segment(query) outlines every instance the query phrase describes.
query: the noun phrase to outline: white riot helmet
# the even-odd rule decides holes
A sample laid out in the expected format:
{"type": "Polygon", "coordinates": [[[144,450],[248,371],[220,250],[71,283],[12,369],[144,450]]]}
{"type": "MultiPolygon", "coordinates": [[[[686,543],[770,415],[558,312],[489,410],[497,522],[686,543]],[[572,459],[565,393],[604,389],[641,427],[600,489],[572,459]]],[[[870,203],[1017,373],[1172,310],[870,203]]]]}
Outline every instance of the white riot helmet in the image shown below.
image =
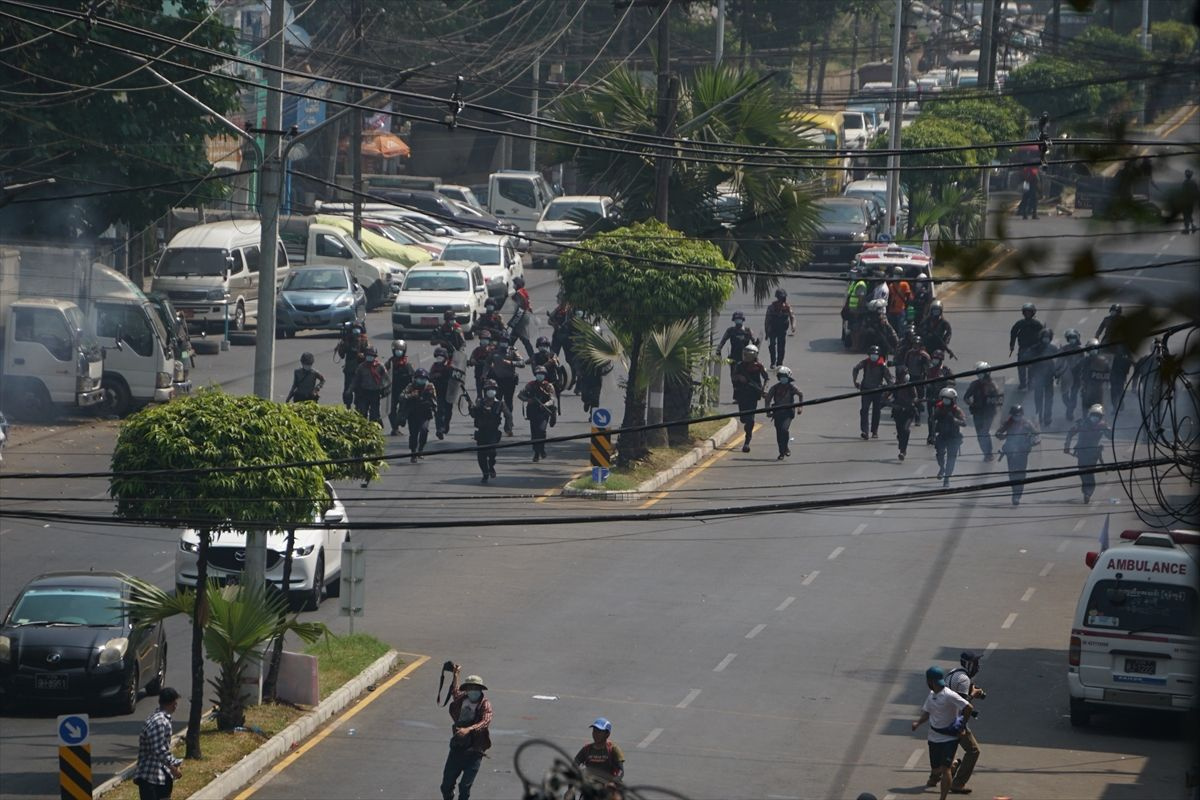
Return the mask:
{"type": "Polygon", "coordinates": [[[745,345],[742,351],[743,359],[750,360],[757,357],[759,350],[758,346],[752,343],[745,345]]]}
{"type": "Polygon", "coordinates": [[[392,351],[406,351],[407,348],[406,341],[402,339],[397,339],[392,341],[391,346],[392,351]]]}
{"type": "Polygon", "coordinates": [[[886,309],[886,302],[881,299],[875,299],[870,301],[867,305],[868,311],[881,312],[886,309]]]}
{"type": "Polygon", "coordinates": [[[780,366],[777,371],[776,375],[779,379],[792,377],[792,371],[790,367],[784,366],[780,366]]]}
{"type": "Polygon", "coordinates": [[[1104,407],[1100,404],[1092,404],[1088,410],[1088,414],[1103,417],[1105,412],[1104,407]]]}
{"type": "Polygon", "coordinates": [[[1086,347],[1091,348],[1097,347],[1101,344],[1099,339],[1095,338],[1091,338],[1086,342],[1086,347]]]}
{"type": "Polygon", "coordinates": [[[958,396],[956,389],[948,387],[939,390],[939,398],[949,400],[956,401],[958,396]]]}
{"type": "Polygon", "coordinates": [[[990,364],[985,361],[981,361],[976,363],[975,368],[976,371],[981,371],[986,375],[988,370],[990,370],[990,364]]]}

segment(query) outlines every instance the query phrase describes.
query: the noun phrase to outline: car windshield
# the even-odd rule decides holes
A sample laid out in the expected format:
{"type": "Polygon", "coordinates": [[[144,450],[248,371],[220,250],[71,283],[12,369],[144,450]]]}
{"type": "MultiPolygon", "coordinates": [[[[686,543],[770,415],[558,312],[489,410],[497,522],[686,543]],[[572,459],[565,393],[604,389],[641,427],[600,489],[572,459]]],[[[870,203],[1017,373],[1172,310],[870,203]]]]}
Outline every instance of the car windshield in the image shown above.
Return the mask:
{"type": "Polygon", "coordinates": [[[589,212],[596,215],[602,215],[602,209],[600,203],[566,203],[552,202],[545,212],[544,221],[578,221],[575,216],[579,211],[589,212]]]}
{"type": "Polygon", "coordinates": [[[345,291],[349,288],[344,270],[340,269],[304,269],[291,272],[283,287],[284,291],[345,291]]]}
{"type": "Polygon", "coordinates": [[[837,204],[819,204],[821,220],[823,223],[844,224],[866,223],[862,207],[856,204],[843,203],[837,204]]]}
{"type": "Polygon", "coordinates": [[[847,129],[859,129],[863,128],[863,117],[858,115],[848,114],[844,116],[844,127],[847,129]]]}
{"type": "Polygon", "coordinates": [[[192,275],[199,276],[221,276],[229,267],[229,252],[223,249],[207,248],[174,248],[165,250],[156,274],[166,276],[192,275]]]}
{"type": "Polygon", "coordinates": [[[410,271],[403,284],[402,291],[468,291],[468,279],[465,272],[457,271],[424,271],[414,272],[410,271]]]}
{"type": "Polygon", "coordinates": [[[1190,636],[1196,636],[1197,591],[1190,586],[1109,579],[1096,582],[1090,597],[1084,623],[1089,627],[1097,627],[1125,631],[1145,631],[1190,636]]]}
{"type": "Polygon", "coordinates": [[[119,592],[107,589],[62,587],[38,588],[26,589],[15,604],[8,620],[9,625],[49,624],[114,627],[121,625],[123,617],[122,604],[119,592]]]}
{"type": "Polygon", "coordinates": [[[493,265],[501,263],[500,248],[495,245],[456,243],[451,243],[444,249],[441,257],[445,260],[468,261],[474,262],[484,265],[493,265]]]}

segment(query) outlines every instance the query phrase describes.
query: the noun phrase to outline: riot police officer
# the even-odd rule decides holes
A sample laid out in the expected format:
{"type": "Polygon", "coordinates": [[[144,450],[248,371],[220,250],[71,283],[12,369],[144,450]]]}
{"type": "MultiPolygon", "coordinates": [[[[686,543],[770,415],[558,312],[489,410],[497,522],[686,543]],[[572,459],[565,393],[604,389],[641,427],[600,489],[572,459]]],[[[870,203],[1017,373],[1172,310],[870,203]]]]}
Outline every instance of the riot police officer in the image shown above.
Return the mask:
{"type": "MultiPolygon", "coordinates": [[[[1086,410],[1093,406],[1103,403],[1111,376],[1112,369],[1110,356],[1103,350],[1090,349],[1077,366],[1080,386],[1080,397],[1081,409],[1086,410]]],[[[1087,348],[1097,348],[1100,344],[1099,340],[1094,338],[1087,342],[1087,348]]]]}
{"type": "Polygon", "coordinates": [[[862,439],[878,438],[878,430],[884,397],[882,391],[869,392],[894,383],[893,378],[879,347],[873,344],[867,352],[866,357],[854,366],[852,372],[852,380],[855,388],[866,392],[860,396],[860,434],[862,439]]]}
{"type": "Polygon", "coordinates": [[[1036,426],[1024,417],[1023,407],[1018,404],[1010,408],[1008,417],[996,432],[996,437],[1002,440],[1001,457],[1007,459],[1009,480],[1011,484],[1012,505],[1018,506],[1024,490],[1024,480],[1026,475],[1029,455],[1034,446],[1040,443],[1039,432],[1036,426]]]}
{"type": "Polygon", "coordinates": [[[470,413],[474,421],[475,429],[474,437],[478,446],[477,459],[482,475],[482,482],[487,483],[490,478],[496,478],[496,448],[487,446],[497,444],[501,438],[501,428],[506,422],[511,429],[511,414],[499,396],[497,383],[491,379],[485,379],[482,384],[482,390],[477,401],[470,404],[470,413]]]}
{"type": "Polygon", "coordinates": [[[444,439],[449,430],[449,426],[453,413],[453,405],[451,397],[452,388],[451,383],[454,368],[447,350],[441,346],[434,348],[434,361],[429,370],[429,377],[437,393],[437,400],[435,420],[435,433],[439,440],[444,439]]]}
{"type": "Polygon", "coordinates": [[[980,448],[986,462],[993,461],[993,445],[991,437],[991,427],[998,409],[1003,404],[1003,396],[995,384],[989,371],[990,365],[982,360],[975,365],[975,371],[983,370],[968,387],[963,398],[971,414],[980,448]]]}
{"type": "Polygon", "coordinates": [[[380,403],[382,398],[388,395],[391,387],[391,378],[388,370],[378,362],[376,348],[369,347],[364,350],[364,358],[357,368],[352,381],[352,389],[356,409],[359,414],[383,427],[380,412],[380,403]]]}
{"type": "Polygon", "coordinates": [[[741,361],[734,365],[732,380],[735,400],[741,413],[739,419],[743,426],[745,436],[742,451],[748,453],[755,423],[754,412],[759,401],[763,398],[767,377],[767,372],[758,360],[758,346],[750,342],[741,349],[741,361]]]}
{"type": "Polygon", "coordinates": [[[957,390],[947,387],[939,391],[939,398],[930,417],[930,428],[934,433],[935,439],[934,443],[937,462],[939,466],[937,477],[943,480],[943,487],[948,486],[954,470],[963,439],[961,431],[966,422],[964,414],[957,404],[957,390]]]}
{"type": "MultiPolygon", "coordinates": [[[[1022,305],[1022,318],[1015,323],[1010,330],[1010,345],[1009,356],[1011,357],[1015,346],[1017,350],[1017,358],[1019,362],[1027,361],[1029,351],[1039,343],[1043,324],[1035,318],[1037,311],[1036,307],[1031,301],[1022,305]]],[[[1027,368],[1024,364],[1018,364],[1019,390],[1024,390],[1028,387],[1027,368]]]]}
{"type": "MultiPolygon", "coordinates": [[[[1075,440],[1074,454],[1077,460],[1077,465],[1082,469],[1093,467],[1102,460],[1103,441],[1110,429],[1104,418],[1105,414],[1103,406],[1097,403],[1090,406],[1085,416],[1075,423],[1068,432],[1064,445],[1063,453],[1072,454],[1071,443],[1075,440]]],[[[1095,474],[1088,472],[1080,475],[1083,498],[1084,503],[1089,503],[1094,492],[1096,483],[1095,474]]]]}
{"type": "Polygon", "coordinates": [[[525,403],[525,412],[530,424],[533,455],[534,464],[547,457],[545,442],[548,427],[554,424],[556,414],[553,385],[549,381],[546,367],[538,366],[533,369],[533,379],[519,392],[518,399],[525,403]]]}
{"type": "Polygon", "coordinates": [[[404,393],[402,405],[409,433],[409,447],[412,463],[416,463],[424,449],[428,438],[429,422],[435,416],[437,404],[437,391],[430,382],[428,370],[419,367],[414,373],[412,381],[404,393]]]}
{"type": "Polygon", "coordinates": [[[1069,329],[1064,332],[1065,343],[1059,349],[1059,368],[1060,392],[1068,421],[1073,421],[1079,400],[1079,394],[1081,383],[1081,363],[1084,357],[1079,331],[1073,329],[1069,329]]]}
{"type": "Polygon", "coordinates": [[[803,394],[794,386],[792,370],[785,366],[779,366],[777,373],[777,382],[769,391],[767,397],[768,416],[773,420],[776,429],[778,452],[777,460],[782,460],[790,455],[790,426],[795,417],[803,410],[799,407],[791,407],[803,401],[803,394]]]}
{"type": "Polygon", "coordinates": [[[405,340],[397,339],[391,343],[392,354],[387,363],[391,376],[391,390],[389,394],[389,407],[388,418],[391,425],[390,435],[394,436],[398,434],[398,428],[406,423],[406,419],[402,411],[401,406],[403,395],[411,381],[415,370],[407,358],[407,346],[405,340]]]}

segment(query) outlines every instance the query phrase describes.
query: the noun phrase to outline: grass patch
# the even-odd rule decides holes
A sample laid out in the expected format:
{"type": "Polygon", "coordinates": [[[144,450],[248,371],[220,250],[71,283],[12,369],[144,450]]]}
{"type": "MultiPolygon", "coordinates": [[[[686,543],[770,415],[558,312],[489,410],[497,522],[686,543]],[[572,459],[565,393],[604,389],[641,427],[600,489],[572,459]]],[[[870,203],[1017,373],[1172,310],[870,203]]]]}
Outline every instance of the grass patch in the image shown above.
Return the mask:
{"type": "MultiPolygon", "coordinates": [[[[284,704],[265,704],[246,708],[245,732],[218,732],[215,720],[206,720],[201,726],[201,746],[203,757],[200,761],[184,761],[183,776],[174,785],[173,798],[189,797],[306,713],[303,709],[284,704]]],[[[306,652],[317,657],[321,700],[345,684],[389,650],[389,646],[369,634],[356,633],[352,636],[332,637],[327,642],[320,641],[308,647],[306,652]]],[[[138,800],[138,788],[130,781],[124,781],[103,797],[115,800],[138,800]]],[[[184,746],[182,739],[174,750],[176,756],[183,758],[184,746]]],[[[176,718],[187,716],[183,706],[176,718]]]]}
{"type": "Polygon", "coordinates": [[[729,421],[724,419],[689,424],[689,444],[682,446],[651,450],[646,458],[625,467],[614,468],[604,484],[593,483],[589,474],[570,483],[570,488],[609,491],[634,490],[642,483],[650,479],[660,472],[673,466],[676,461],[691,450],[699,443],[714,436],[729,421]]]}

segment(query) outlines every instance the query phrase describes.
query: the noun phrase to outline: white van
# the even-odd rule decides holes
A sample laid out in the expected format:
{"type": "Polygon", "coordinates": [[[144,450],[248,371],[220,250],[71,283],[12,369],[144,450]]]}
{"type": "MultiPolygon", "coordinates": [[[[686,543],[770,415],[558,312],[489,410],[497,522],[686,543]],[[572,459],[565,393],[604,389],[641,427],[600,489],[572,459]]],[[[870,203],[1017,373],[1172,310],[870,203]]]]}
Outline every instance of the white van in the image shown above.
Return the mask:
{"type": "Polygon", "coordinates": [[[521,231],[534,231],[543,212],[556,195],[554,190],[539,172],[520,170],[501,170],[489,176],[488,211],[501,220],[515,223],[521,231]]]}
{"type": "MultiPolygon", "coordinates": [[[[257,321],[261,226],[257,220],[236,219],[198,225],[182,230],[172,238],[158,264],[152,283],[152,291],[165,293],[192,329],[223,328],[227,318],[230,331],[241,331],[257,321]]],[[[282,244],[277,242],[276,284],[281,285],[288,272],[288,257],[282,244]]]]}
{"type": "Polygon", "coordinates": [[[1108,707],[1136,708],[1183,712],[1196,708],[1196,673],[1199,644],[1197,634],[1197,575],[1200,533],[1188,531],[1124,531],[1120,538],[1126,542],[1099,553],[1087,553],[1086,562],[1092,570],[1084,585],[1072,625],[1069,649],[1068,683],[1071,725],[1088,725],[1092,711],[1108,707]]]}

